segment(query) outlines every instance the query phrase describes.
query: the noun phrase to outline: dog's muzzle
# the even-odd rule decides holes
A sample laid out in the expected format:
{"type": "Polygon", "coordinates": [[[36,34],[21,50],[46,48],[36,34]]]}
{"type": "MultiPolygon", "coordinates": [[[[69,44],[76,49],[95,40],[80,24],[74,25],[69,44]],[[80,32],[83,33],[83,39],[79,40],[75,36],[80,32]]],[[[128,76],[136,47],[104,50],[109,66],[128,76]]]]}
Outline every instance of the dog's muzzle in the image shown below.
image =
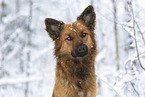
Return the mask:
{"type": "Polygon", "coordinates": [[[82,45],[78,45],[75,50],[74,53],[72,50],[71,55],[74,57],[83,57],[88,54],[88,47],[84,44],[80,44],[82,45]]]}

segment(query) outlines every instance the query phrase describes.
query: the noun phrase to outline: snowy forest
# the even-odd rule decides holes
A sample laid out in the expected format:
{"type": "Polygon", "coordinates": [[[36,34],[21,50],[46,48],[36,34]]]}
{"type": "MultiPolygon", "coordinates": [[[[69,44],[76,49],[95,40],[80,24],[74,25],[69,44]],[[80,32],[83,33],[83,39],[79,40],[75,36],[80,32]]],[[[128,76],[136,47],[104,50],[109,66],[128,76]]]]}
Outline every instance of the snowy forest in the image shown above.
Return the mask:
{"type": "Polygon", "coordinates": [[[97,81],[97,97],[145,97],[145,0],[0,0],[0,97],[52,97],[53,89],[55,81],[55,72],[56,60],[54,54],[54,43],[45,30],[45,26],[44,22],[45,18],[52,18],[63,21],[66,23],[74,22],[77,18],[87,6],[91,5],[94,7],[96,14],[96,19],[95,36],[97,43],[97,47],[98,53],[96,57],[95,64],[96,73],[97,81]]]}

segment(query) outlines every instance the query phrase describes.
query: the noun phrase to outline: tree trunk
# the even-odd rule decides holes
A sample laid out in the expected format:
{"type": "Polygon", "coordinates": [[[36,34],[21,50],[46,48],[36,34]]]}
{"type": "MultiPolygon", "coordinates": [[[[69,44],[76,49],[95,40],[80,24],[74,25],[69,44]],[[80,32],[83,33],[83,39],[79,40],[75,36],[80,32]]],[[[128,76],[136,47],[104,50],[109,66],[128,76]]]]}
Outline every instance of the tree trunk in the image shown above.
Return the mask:
{"type": "Polygon", "coordinates": [[[17,14],[20,10],[20,0],[16,0],[16,12],[17,14]]]}
{"type": "Polygon", "coordinates": [[[116,24],[117,20],[117,11],[116,0],[112,0],[113,4],[114,16],[114,26],[115,40],[116,50],[116,54],[117,66],[117,70],[121,69],[120,68],[119,61],[119,54],[118,41],[118,33],[117,22],[116,24]]]}
{"type": "MultiPolygon", "coordinates": [[[[29,69],[30,71],[30,66],[31,62],[30,64],[31,60],[31,50],[30,52],[31,46],[31,32],[32,34],[31,29],[32,15],[32,4],[33,4],[32,0],[29,0],[29,9],[30,7],[29,12],[29,19],[28,17],[29,20],[27,30],[28,28],[27,35],[27,45],[26,43],[28,51],[27,54],[27,60],[26,73],[27,78],[30,74],[29,69]]],[[[29,84],[27,81],[25,91],[25,97],[29,97],[29,84]]]]}
{"type": "MultiPolygon", "coordinates": [[[[4,31],[2,31],[1,25],[0,27],[0,78],[4,77],[4,69],[3,71],[4,65],[4,49],[2,48],[4,44],[4,31]]],[[[2,18],[6,16],[6,2],[5,4],[4,0],[2,0],[1,5],[1,9],[2,9],[0,17],[0,25],[4,24],[3,23],[2,18]]],[[[0,97],[4,97],[4,94],[2,93],[0,93],[0,97]]],[[[1,90],[4,90],[4,86],[1,86],[1,90]]]]}

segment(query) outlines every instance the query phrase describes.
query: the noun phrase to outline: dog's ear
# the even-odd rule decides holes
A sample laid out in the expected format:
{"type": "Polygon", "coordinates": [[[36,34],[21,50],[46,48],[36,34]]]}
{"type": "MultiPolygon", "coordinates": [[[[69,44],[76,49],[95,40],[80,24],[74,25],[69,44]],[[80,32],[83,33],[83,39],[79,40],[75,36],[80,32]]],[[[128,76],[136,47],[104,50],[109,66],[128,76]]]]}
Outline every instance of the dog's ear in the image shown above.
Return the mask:
{"type": "Polygon", "coordinates": [[[77,19],[78,20],[82,20],[85,25],[91,30],[94,30],[96,17],[96,14],[95,14],[93,6],[91,6],[91,5],[87,7],[77,19]]]}
{"type": "Polygon", "coordinates": [[[57,39],[60,35],[60,33],[62,29],[62,27],[64,23],[62,21],[58,21],[54,19],[48,18],[45,19],[46,30],[49,34],[49,35],[53,40],[57,39]]]}

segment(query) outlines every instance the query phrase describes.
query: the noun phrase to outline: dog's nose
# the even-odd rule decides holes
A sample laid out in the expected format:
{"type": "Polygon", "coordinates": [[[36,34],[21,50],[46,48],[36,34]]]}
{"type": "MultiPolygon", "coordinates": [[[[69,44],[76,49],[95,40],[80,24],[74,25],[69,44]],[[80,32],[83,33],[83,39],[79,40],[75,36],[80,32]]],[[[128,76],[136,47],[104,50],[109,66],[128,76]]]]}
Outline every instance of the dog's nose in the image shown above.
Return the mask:
{"type": "Polygon", "coordinates": [[[84,44],[79,45],[76,49],[76,53],[77,57],[82,57],[88,54],[88,47],[84,44]]]}
{"type": "Polygon", "coordinates": [[[86,45],[80,45],[79,47],[78,45],[77,52],[79,53],[83,53],[87,51],[87,49],[86,45]]]}

